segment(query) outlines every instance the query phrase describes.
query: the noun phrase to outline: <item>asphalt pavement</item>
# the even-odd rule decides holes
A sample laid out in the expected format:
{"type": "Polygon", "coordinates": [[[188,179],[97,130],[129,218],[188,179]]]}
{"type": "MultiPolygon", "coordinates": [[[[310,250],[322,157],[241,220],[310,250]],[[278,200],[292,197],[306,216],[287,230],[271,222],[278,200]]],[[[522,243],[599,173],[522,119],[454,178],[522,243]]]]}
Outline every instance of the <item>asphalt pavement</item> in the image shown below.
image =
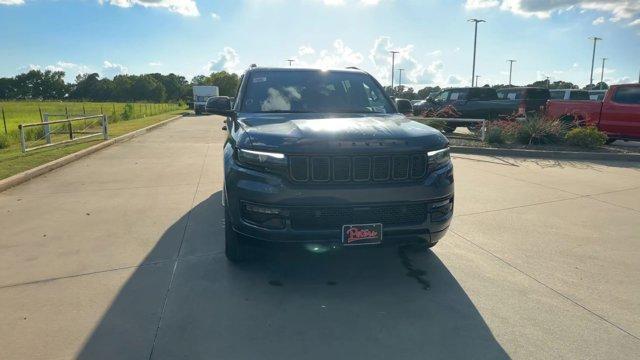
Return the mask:
{"type": "Polygon", "coordinates": [[[222,117],[185,117],[126,143],[118,144],[0,194],[0,359],[504,359],[637,359],[640,352],[640,164],[580,162],[502,158],[458,155],[454,158],[456,182],[456,208],[452,226],[446,237],[430,252],[415,249],[365,248],[336,252],[270,251],[251,264],[233,265],[223,255],[222,160],[222,117]]]}

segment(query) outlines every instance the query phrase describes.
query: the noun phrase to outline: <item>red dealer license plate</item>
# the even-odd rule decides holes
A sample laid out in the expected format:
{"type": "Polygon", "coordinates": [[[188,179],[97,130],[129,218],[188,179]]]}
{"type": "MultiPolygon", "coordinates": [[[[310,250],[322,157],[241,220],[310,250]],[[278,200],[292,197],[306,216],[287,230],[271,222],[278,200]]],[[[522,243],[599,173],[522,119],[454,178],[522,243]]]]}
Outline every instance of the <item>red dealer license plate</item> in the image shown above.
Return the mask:
{"type": "Polygon", "coordinates": [[[344,245],[368,245],[381,243],[382,239],[382,223],[376,223],[374,224],[365,224],[347,225],[343,225],[342,232],[342,241],[344,245]]]}

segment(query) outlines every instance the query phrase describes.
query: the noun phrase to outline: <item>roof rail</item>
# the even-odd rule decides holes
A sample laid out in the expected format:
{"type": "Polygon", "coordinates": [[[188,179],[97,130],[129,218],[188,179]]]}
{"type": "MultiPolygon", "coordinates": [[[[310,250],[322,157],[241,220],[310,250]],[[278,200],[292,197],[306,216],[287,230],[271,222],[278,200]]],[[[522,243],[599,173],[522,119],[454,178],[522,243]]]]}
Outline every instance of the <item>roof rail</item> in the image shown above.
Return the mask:
{"type": "Polygon", "coordinates": [[[362,70],[357,67],[353,66],[352,66],[348,66],[348,67],[345,68],[347,69],[360,70],[362,70]]]}

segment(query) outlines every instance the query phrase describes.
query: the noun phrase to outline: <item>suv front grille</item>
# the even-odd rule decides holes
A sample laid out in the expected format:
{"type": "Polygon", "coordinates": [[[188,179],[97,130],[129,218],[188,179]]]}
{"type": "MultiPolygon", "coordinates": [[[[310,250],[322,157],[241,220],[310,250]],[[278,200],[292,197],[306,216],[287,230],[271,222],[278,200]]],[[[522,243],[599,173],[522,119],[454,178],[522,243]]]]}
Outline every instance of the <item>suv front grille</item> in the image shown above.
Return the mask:
{"type": "Polygon", "coordinates": [[[427,207],[425,203],[415,203],[417,204],[395,205],[389,205],[358,207],[300,207],[290,208],[290,214],[291,228],[295,230],[339,230],[345,224],[354,224],[381,223],[385,226],[412,225],[420,224],[426,221],[427,217],[427,207]]]}
{"type": "Polygon", "coordinates": [[[289,156],[289,175],[292,180],[298,182],[377,182],[415,180],[424,177],[427,167],[427,158],[425,154],[414,154],[410,155],[355,156],[348,157],[342,156],[331,157],[327,156],[289,156]]]}

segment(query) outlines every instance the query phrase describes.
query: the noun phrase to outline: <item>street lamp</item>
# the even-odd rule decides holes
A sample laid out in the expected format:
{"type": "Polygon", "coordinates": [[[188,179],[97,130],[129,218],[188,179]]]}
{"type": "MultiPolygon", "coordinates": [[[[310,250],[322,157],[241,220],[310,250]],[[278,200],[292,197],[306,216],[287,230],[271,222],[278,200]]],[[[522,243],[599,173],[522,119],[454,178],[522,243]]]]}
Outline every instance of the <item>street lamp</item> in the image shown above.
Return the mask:
{"type": "Polygon", "coordinates": [[[593,44],[592,63],[590,77],[590,81],[589,85],[593,85],[593,77],[595,58],[595,54],[597,41],[602,40],[604,39],[597,37],[593,36],[595,37],[589,37],[590,40],[593,40],[593,44]]]}
{"type": "Polygon", "coordinates": [[[510,59],[506,61],[510,63],[509,76],[509,80],[508,85],[512,85],[512,69],[513,63],[517,61],[517,60],[510,59]]]}
{"type": "Polygon", "coordinates": [[[295,60],[296,59],[287,59],[286,58],[285,62],[286,60],[291,68],[292,64],[295,60]]]}
{"type": "Polygon", "coordinates": [[[482,76],[478,75],[475,75],[475,87],[478,87],[478,79],[482,76]]]}
{"type": "Polygon", "coordinates": [[[608,58],[602,58],[602,63],[601,78],[600,82],[601,84],[601,88],[602,86],[604,76],[604,72],[605,62],[607,59],[608,58]]]}
{"type": "Polygon", "coordinates": [[[391,78],[391,90],[393,90],[394,79],[394,75],[395,55],[399,53],[399,51],[392,51],[394,50],[388,52],[391,53],[392,57],[392,61],[391,78]]]}
{"type": "Polygon", "coordinates": [[[404,71],[404,69],[400,69],[402,68],[398,69],[399,75],[399,79],[398,86],[401,87],[402,85],[402,71],[404,71]]]}
{"type": "Polygon", "coordinates": [[[472,88],[474,83],[475,75],[475,69],[476,57],[477,39],[477,35],[478,23],[485,22],[487,21],[480,19],[469,19],[468,22],[473,22],[475,27],[474,34],[474,46],[473,55],[472,76],[472,88]]]}

